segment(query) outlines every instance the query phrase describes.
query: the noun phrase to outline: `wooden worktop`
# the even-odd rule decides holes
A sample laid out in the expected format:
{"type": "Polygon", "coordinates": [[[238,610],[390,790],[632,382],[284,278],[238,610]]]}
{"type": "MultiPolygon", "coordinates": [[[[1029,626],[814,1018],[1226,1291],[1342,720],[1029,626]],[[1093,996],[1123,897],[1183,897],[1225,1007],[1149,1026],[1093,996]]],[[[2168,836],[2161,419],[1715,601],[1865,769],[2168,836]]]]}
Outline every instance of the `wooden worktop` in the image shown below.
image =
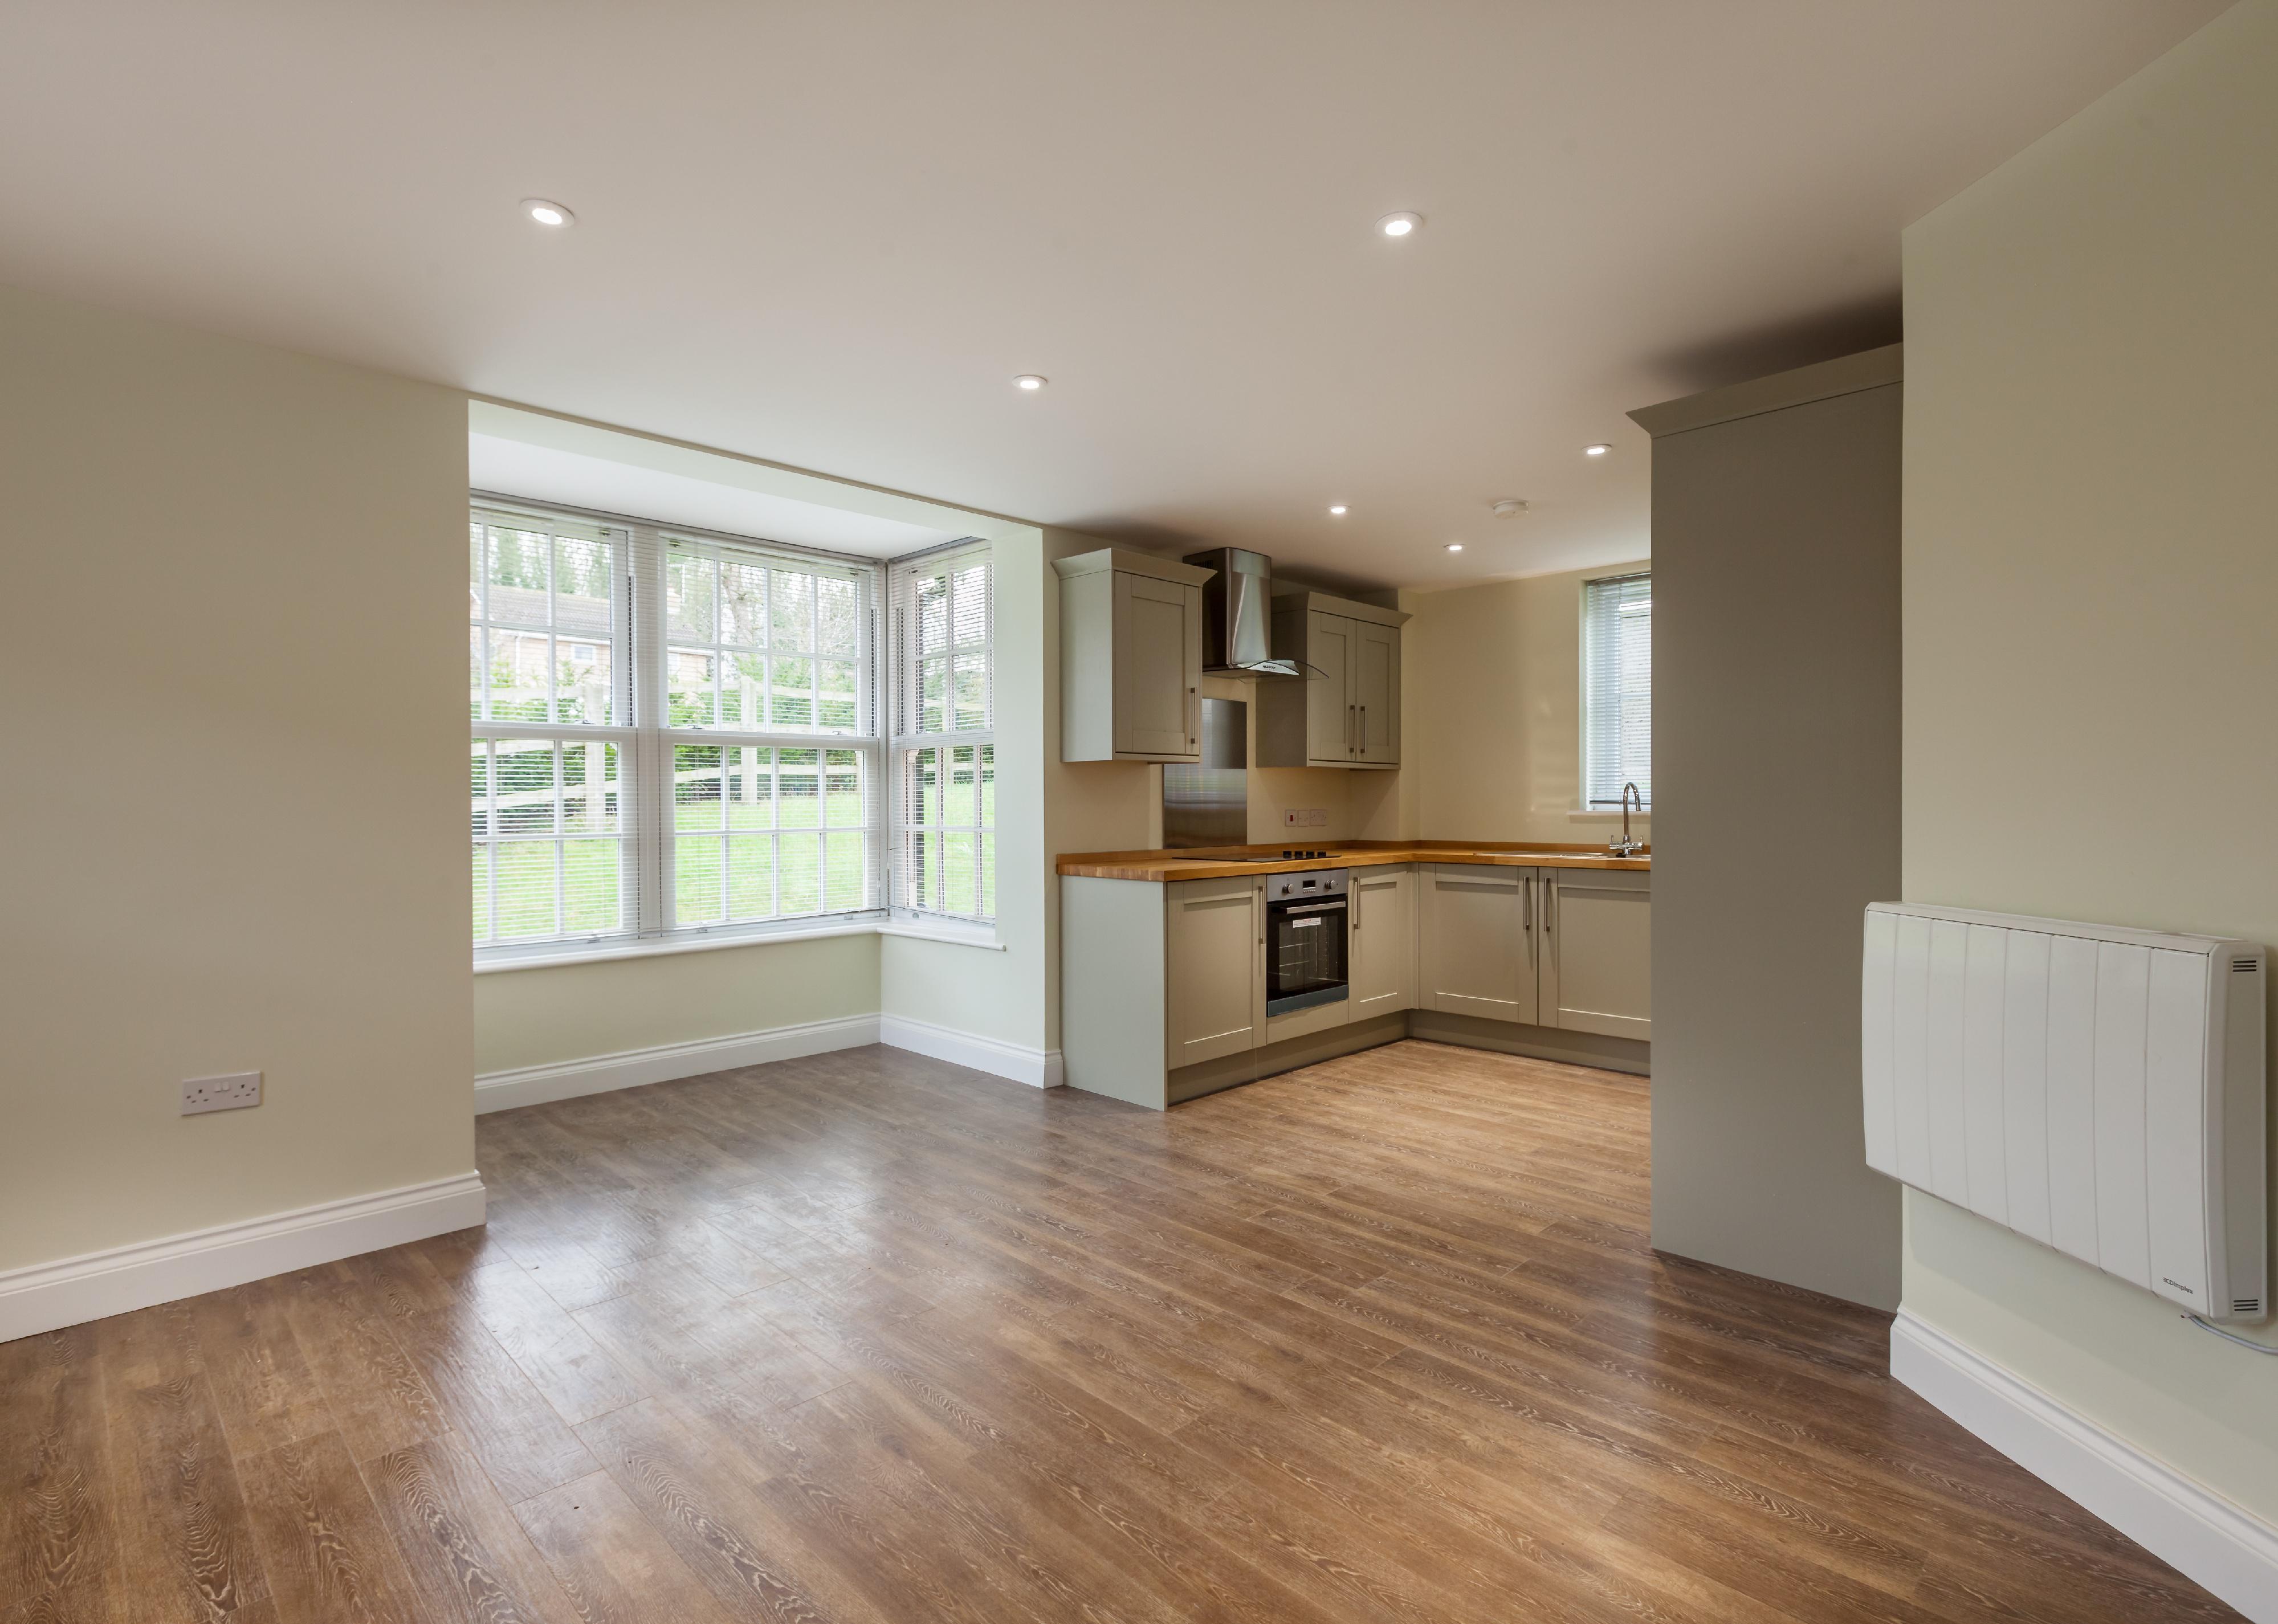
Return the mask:
{"type": "Polygon", "coordinates": [[[1401,842],[1360,841],[1314,842],[1293,840],[1287,845],[1231,846],[1178,851],[1162,850],[1064,854],[1056,860],[1059,874],[1157,882],[1324,869],[1424,862],[1647,871],[1651,867],[1649,846],[1630,858],[1610,857],[1603,845],[1435,841],[1401,842]],[[1266,863],[1234,860],[1247,856],[1268,856],[1287,849],[1325,850],[1329,857],[1266,863]]]}

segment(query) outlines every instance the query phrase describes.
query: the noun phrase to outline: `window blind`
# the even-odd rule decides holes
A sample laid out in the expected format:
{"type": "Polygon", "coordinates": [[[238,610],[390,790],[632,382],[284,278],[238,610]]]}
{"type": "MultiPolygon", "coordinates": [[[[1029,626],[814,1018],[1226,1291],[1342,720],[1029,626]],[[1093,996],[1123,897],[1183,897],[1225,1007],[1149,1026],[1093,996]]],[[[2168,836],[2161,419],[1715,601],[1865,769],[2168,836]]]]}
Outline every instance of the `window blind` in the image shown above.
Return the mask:
{"type": "Polygon", "coordinates": [[[993,736],[993,564],[987,544],[962,544],[896,563],[891,576],[895,633],[895,816],[893,830],[896,906],[913,911],[985,920],[995,917],[996,755],[993,736]]]}
{"type": "Polygon", "coordinates": [[[1651,805],[1652,669],[1652,595],[1650,573],[1586,582],[1583,591],[1585,802],[1591,807],[1618,807],[1625,784],[1634,783],[1647,805],[1651,805]]]}
{"type": "Polygon", "coordinates": [[[809,916],[875,911],[885,903],[881,782],[885,751],[876,682],[883,567],[769,545],[477,503],[470,511],[470,774],[475,946],[480,950],[707,932],[809,916]]]}

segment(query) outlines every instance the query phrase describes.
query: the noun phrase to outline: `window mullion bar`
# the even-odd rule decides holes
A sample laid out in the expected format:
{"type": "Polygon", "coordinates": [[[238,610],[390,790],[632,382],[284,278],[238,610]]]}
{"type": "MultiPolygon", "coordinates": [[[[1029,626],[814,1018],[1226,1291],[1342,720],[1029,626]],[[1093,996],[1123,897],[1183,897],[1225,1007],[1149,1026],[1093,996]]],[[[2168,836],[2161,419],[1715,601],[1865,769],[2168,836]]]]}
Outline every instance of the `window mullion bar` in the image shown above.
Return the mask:
{"type": "Polygon", "coordinates": [[[562,934],[567,927],[565,873],[566,865],[566,820],[563,797],[566,782],[565,751],[560,739],[552,743],[553,803],[551,812],[554,865],[554,903],[555,912],[554,935],[562,934]]]}
{"type": "Polygon", "coordinates": [[[671,806],[671,755],[662,730],[669,668],[665,638],[667,563],[660,540],[647,526],[628,529],[631,612],[633,717],[638,734],[633,747],[635,842],[640,911],[634,928],[641,935],[661,934],[671,923],[668,886],[671,806]]]}
{"type": "Polygon", "coordinates": [[[494,943],[498,938],[498,869],[501,858],[496,786],[497,778],[494,743],[485,739],[484,748],[485,814],[485,828],[490,840],[487,893],[488,939],[494,943]]]}

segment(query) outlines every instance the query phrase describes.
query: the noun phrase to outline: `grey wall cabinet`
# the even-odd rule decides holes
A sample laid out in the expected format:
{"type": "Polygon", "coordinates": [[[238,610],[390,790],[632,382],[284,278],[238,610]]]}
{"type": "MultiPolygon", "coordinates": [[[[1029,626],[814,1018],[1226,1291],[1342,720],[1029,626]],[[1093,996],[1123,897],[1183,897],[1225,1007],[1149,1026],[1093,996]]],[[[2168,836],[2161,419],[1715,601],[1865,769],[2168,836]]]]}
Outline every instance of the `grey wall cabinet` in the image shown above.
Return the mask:
{"type": "Polygon", "coordinates": [[[1440,1012],[1537,1025],[1539,950],[1535,869],[1508,866],[1433,865],[1422,869],[1422,920],[1418,1005],[1440,1012]]]}
{"type": "Polygon", "coordinates": [[[1537,887],[1539,1025],[1651,1041],[1651,875],[1637,871],[1543,869],[1537,887]]]}
{"type": "Polygon", "coordinates": [[[1265,984],[1264,962],[1265,881],[1245,878],[1173,882],[1165,886],[1165,957],[1167,1064],[1173,1069],[1251,1049],[1265,1040],[1265,984]]]}
{"type": "Polygon", "coordinates": [[[1111,760],[1198,762],[1203,652],[1202,588],[1213,571],[1116,548],[1055,560],[1061,595],[1062,760],[1070,762],[1111,760]]]}
{"type": "Polygon", "coordinates": [[[1351,690],[1355,698],[1357,741],[1356,764],[1373,767],[1395,767],[1400,764],[1401,629],[1365,620],[1356,622],[1351,690]]]}
{"type": "Polygon", "coordinates": [[[1298,660],[1313,669],[1302,678],[1268,680],[1257,685],[1259,766],[1396,768],[1400,763],[1401,629],[1407,613],[1317,593],[1280,594],[1274,599],[1273,642],[1275,657],[1298,660]]]}
{"type": "Polygon", "coordinates": [[[1415,1007],[1417,981],[1417,872],[1403,867],[1357,867],[1350,871],[1349,898],[1349,1019],[1357,1021],[1415,1007]]]}

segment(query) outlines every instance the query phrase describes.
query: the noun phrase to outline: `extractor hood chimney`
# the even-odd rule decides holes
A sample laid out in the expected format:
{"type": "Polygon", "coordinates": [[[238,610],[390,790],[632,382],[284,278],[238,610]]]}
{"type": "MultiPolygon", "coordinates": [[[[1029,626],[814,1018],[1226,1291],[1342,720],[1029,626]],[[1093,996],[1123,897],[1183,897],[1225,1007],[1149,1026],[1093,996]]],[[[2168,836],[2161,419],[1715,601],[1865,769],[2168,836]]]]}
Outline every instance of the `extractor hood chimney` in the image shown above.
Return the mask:
{"type": "Polygon", "coordinates": [[[1272,560],[1262,553],[1235,548],[1219,548],[1186,556],[1185,562],[1218,572],[1204,587],[1204,669],[1208,672],[1292,676],[1303,675],[1298,661],[1273,658],[1270,628],[1272,560]]]}

